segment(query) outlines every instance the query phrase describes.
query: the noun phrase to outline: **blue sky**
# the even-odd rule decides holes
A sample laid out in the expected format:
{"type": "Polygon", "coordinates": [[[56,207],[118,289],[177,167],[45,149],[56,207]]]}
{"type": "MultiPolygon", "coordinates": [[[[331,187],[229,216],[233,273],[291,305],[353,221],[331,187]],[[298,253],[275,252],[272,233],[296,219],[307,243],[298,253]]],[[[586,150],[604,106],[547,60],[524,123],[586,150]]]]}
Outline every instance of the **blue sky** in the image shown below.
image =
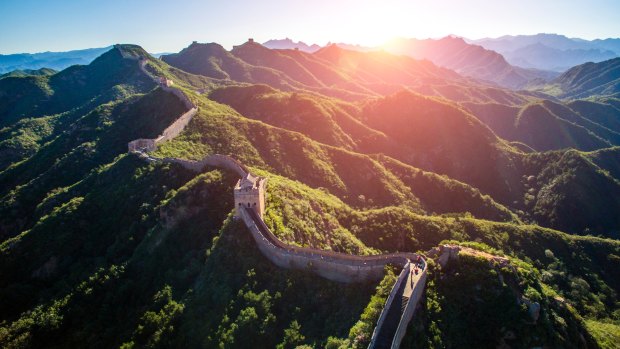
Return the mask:
{"type": "Polygon", "coordinates": [[[251,1],[229,0],[212,1],[186,0],[0,0],[0,53],[55,51],[93,47],[101,47],[116,43],[133,43],[141,45],[150,52],[170,52],[179,50],[195,40],[202,42],[217,42],[229,48],[252,37],[261,42],[274,38],[288,37],[310,43],[344,42],[366,45],[378,45],[394,37],[438,38],[450,34],[461,35],[472,39],[513,34],[557,33],[573,37],[592,38],[620,37],[620,0],[590,0],[586,1],[566,0],[384,0],[380,1],[352,0],[323,0],[301,1],[265,0],[251,1]]]}

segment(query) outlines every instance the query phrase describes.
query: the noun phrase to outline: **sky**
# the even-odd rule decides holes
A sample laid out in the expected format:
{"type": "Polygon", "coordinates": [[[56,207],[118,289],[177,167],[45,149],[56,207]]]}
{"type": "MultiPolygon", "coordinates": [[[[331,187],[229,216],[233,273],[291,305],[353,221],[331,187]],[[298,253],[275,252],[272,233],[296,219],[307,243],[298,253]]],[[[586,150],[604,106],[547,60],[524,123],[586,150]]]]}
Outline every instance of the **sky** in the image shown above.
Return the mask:
{"type": "Polygon", "coordinates": [[[368,46],[377,46],[395,37],[438,38],[453,34],[473,39],[506,35],[553,33],[586,39],[620,37],[620,0],[403,0],[368,1],[364,0],[256,0],[252,1],[224,0],[0,0],[0,54],[67,50],[106,46],[117,43],[130,43],[142,45],[149,53],[176,52],[193,42],[217,42],[229,49],[251,37],[260,42],[287,37],[309,43],[343,42],[368,46]]]}

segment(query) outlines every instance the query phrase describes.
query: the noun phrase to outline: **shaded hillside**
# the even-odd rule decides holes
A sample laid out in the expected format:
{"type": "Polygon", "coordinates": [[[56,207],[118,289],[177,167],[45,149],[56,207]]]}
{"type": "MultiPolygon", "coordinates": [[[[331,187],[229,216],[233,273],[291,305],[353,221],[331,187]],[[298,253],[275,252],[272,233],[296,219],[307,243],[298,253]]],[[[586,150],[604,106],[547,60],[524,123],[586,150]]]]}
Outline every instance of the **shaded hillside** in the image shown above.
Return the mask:
{"type": "Polygon", "coordinates": [[[543,153],[530,153],[523,160],[523,171],[526,178],[526,187],[527,191],[524,195],[524,203],[533,218],[540,224],[553,227],[568,232],[580,234],[594,234],[598,235],[602,232],[616,239],[620,237],[620,179],[615,175],[619,172],[618,163],[609,160],[609,156],[617,155],[617,148],[611,148],[615,150],[606,151],[602,150],[598,159],[593,155],[598,153],[584,153],[574,150],[543,153]],[[594,157],[594,163],[590,158],[594,157]]]}
{"type": "Polygon", "coordinates": [[[448,102],[403,91],[399,93],[368,103],[362,111],[362,120],[368,125],[382,132],[403,147],[398,154],[388,154],[404,162],[423,169],[452,177],[474,186],[493,196],[498,195],[503,200],[511,195],[514,180],[508,172],[512,162],[508,145],[496,137],[491,130],[472,115],[448,102]],[[485,153],[484,157],[478,156],[485,153]]]}
{"type": "Polygon", "coordinates": [[[509,347],[598,347],[595,339],[588,331],[582,319],[574,313],[574,309],[548,287],[533,266],[513,258],[506,267],[486,258],[484,254],[474,250],[467,253],[461,252],[456,260],[452,261],[444,269],[437,265],[430,273],[426,300],[412,323],[402,347],[417,348],[433,348],[438,346],[452,348],[486,348],[509,347]],[[466,336],[458,335],[467,332],[466,336]]]}
{"type": "Polygon", "coordinates": [[[153,88],[155,84],[140,72],[137,61],[123,59],[117,49],[112,49],[99,57],[87,66],[73,66],[58,73],[50,76],[40,76],[12,77],[0,79],[0,125],[5,126],[23,117],[36,117],[44,115],[52,115],[82,106],[91,107],[136,93],[145,92],[153,88]]]}
{"type": "Polygon", "coordinates": [[[609,171],[610,175],[616,179],[620,180],[620,147],[614,147],[612,148],[608,148],[595,151],[587,154],[587,157],[598,166],[604,170],[609,171]]]}
{"type": "Polygon", "coordinates": [[[358,108],[353,105],[336,100],[309,94],[293,93],[284,93],[265,86],[256,85],[247,87],[229,87],[215,90],[208,96],[215,101],[229,105],[244,116],[259,120],[271,125],[302,133],[319,142],[347,149],[360,149],[370,152],[383,150],[387,145],[387,137],[379,132],[368,127],[359,121],[356,117],[359,112],[358,108]]]}
{"type": "Polygon", "coordinates": [[[538,88],[540,90],[547,93],[564,98],[570,99],[585,98],[593,96],[618,96],[620,93],[620,58],[617,58],[598,63],[587,63],[573,67],[555,79],[551,81],[545,86],[538,88]]]}
{"type": "MultiPolygon", "coordinates": [[[[49,205],[53,203],[52,193],[62,192],[66,187],[78,182],[92,170],[111,161],[118,155],[126,151],[127,143],[138,137],[153,137],[157,135],[174,120],[174,116],[185,111],[184,106],[176,97],[160,90],[156,90],[144,96],[136,96],[113,103],[105,104],[83,114],[65,114],[49,120],[52,134],[42,135],[38,145],[31,150],[25,151],[24,158],[0,172],[0,181],[2,185],[0,211],[0,234],[4,237],[13,236],[30,227],[39,218],[48,213],[49,205]],[[43,199],[52,201],[45,206],[41,206],[43,199]]],[[[0,155],[10,151],[6,146],[20,141],[12,139],[1,143],[4,149],[0,150],[0,155]]],[[[20,129],[27,133],[31,124],[22,123],[20,129]]],[[[18,159],[11,157],[9,161],[18,159]]]]}
{"type": "MultiPolygon", "coordinates": [[[[394,279],[393,273],[375,292],[375,284],[345,285],[324,281],[304,272],[286,272],[270,264],[256,249],[247,229],[226,217],[232,207],[231,191],[235,178],[219,171],[211,171],[188,182],[191,174],[181,169],[146,165],[132,156],[123,156],[70,190],[63,198],[68,201],[26,234],[0,246],[2,265],[1,304],[3,317],[1,342],[3,347],[100,346],[142,345],[166,347],[174,343],[189,346],[215,346],[222,342],[235,348],[259,344],[268,348],[282,342],[303,343],[325,343],[329,336],[346,338],[350,329],[369,308],[370,321],[376,321],[374,303],[382,305],[394,279]],[[175,217],[174,224],[163,225],[159,218],[160,208],[175,217]],[[297,337],[285,339],[284,333],[291,328],[301,334],[297,337]],[[89,220],[100,222],[94,229],[84,229],[89,220]],[[26,263],[19,259],[30,254],[37,255],[26,263]],[[101,220],[102,212],[109,219],[101,220]]],[[[361,335],[370,336],[366,331],[357,331],[361,335]]]]}
{"type": "Polygon", "coordinates": [[[34,70],[30,69],[18,70],[14,70],[10,72],[3,74],[0,75],[0,79],[3,78],[10,77],[14,77],[37,76],[41,76],[52,75],[56,73],[57,73],[57,71],[53,69],[47,68],[39,68],[41,69],[34,70]]]}
{"type": "Polygon", "coordinates": [[[438,40],[430,39],[423,40],[411,39],[398,39],[390,42],[388,49],[393,53],[408,55],[417,59],[427,59],[438,65],[452,69],[464,75],[483,80],[491,81],[505,87],[516,89],[526,86],[530,81],[538,79],[548,80],[556,75],[554,73],[527,69],[512,66],[498,53],[479,46],[466,43],[462,38],[452,37],[446,37],[438,40]]]}
{"type": "Polygon", "coordinates": [[[205,76],[216,79],[228,79],[240,82],[263,83],[283,89],[288,90],[298,87],[304,86],[278,71],[264,67],[259,67],[251,65],[236,57],[227,51],[220,45],[215,43],[203,44],[195,42],[177,54],[163,55],[159,58],[169,64],[190,73],[205,76]]]}
{"type": "MultiPolygon", "coordinates": [[[[595,234],[614,235],[620,224],[607,216],[616,210],[616,199],[610,195],[587,194],[579,201],[594,200],[601,210],[594,209],[582,215],[583,221],[572,220],[573,204],[570,199],[550,201],[543,197],[534,199],[541,189],[552,197],[573,197],[563,190],[585,190],[589,184],[604,187],[611,192],[617,191],[617,184],[612,179],[598,174],[599,169],[586,162],[579,174],[562,177],[574,165],[559,153],[560,164],[554,154],[522,154],[509,146],[472,115],[447,102],[406,92],[368,102],[357,115],[354,109],[348,110],[366,126],[366,130],[379,131],[382,136],[370,153],[379,152],[417,168],[456,179],[490,196],[493,200],[520,212],[522,217],[546,226],[582,233],[588,229],[595,234]],[[536,185],[528,177],[546,173],[536,185]],[[554,187],[546,184],[567,182],[568,187],[554,187]],[[539,211],[537,200],[551,206],[539,211]]],[[[471,212],[478,217],[491,217],[480,201],[467,203],[472,193],[452,191],[454,184],[439,180],[443,188],[430,195],[420,188],[430,188],[434,185],[424,181],[426,176],[414,175],[391,165],[389,158],[380,159],[381,167],[356,155],[316,144],[277,129],[270,129],[255,123],[247,124],[235,118],[233,129],[241,130],[243,138],[237,134],[222,138],[214,134],[214,129],[225,131],[222,121],[210,117],[208,124],[200,126],[203,136],[189,134],[178,139],[183,152],[173,152],[165,145],[163,155],[189,155],[192,148],[204,149],[208,152],[228,152],[248,161],[258,155],[278,173],[298,179],[314,187],[323,187],[354,205],[380,205],[406,203],[415,207],[430,212],[471,212]],[[194,145],[198,139],[208,143],[207,147],[194,145]],[[378,174],[378,181],[367,181],[378,174]],[[292,156],[296,161],[284,162],[292,156]],[[417,180],[413,183],[407,182],[413,177],[417,180]]],[[[237,107],[239,112],[285,129],[298,130],[316,141],[327,142],[325,138],[337,129],[357,140],[359,136],[344,128],[331,128],[329,133],[321,135],[305,124],[319,116],[330,123],[335,121],[327,108],[315,114],[292,113],[288,105],[293,97],[261,87],[216,89],[213,97],[237,107]]],[[[596,149],[610,145],[582,127],[553,116],[549,128],[538,125],[542,132],[533,134],[540,147],[569,147],[576,144],[596,149]],[[549,132],[564,133],[577,129],[571,137],[549,137],[549,132]],[[566,125],[568,129],[553,129],[558,125],[566,125]]],[[[525,108],[520,131],[531,144],[530,118],[540,123],[533,108],[542,108],[542,115],[554,115],[546,109],[563,108],[560,104],[544,103],[525,108]]],[[[510,113],[504,127],[514,135],[517,109],[506,107],[510,113]]],[[[308,95],[305,100],[315,106],[330,102],[308,95]]],[[[355,143],[353,151],[363,153],[369,150],[355,143]]],[[[578,162],[584,160],[581,153],[576,153],[578,162]]]]}
{"type": "Polygon", "coordinates": [[[480,104],[464,103],[463,105],[494,131],[499,136],[507,140],[521,142],[538,151],[556,150],[566,148],[573,148],[583,150],[592,150],[604,148],[620,143],[620,133],[613,130],[583,116],[565,105],[545,100],[518,108],[499,104],[480,104]]]}
{"type": "Polygon", "coordinates": [[[620,133],[620,104],[614,99],[599,99],[598,101],[584,100],[578,100],[570,101],[567,105],[573,110],[584,117],[589,119],[598,124],[614,131],[620,133]]]}

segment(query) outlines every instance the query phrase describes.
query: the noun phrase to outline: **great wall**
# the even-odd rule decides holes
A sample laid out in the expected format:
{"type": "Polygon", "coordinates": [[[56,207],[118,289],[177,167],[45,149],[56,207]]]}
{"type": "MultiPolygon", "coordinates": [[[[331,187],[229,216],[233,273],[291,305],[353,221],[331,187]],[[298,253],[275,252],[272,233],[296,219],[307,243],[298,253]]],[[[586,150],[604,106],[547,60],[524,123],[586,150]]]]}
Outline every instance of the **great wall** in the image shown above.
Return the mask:
{"type": "MultiPolygon", "coordinates": [[[[369,349],[382,348],[398,349],[424,291],[427,275],[427,263],[423,256],[413,253],[393,253],[368,256],[360,256],[289,245],[279,240],[263,220],[266,179],[251,175],[248,168],[230,156],[217,154],[207,156],[199,161],[195,161],[177,158],[155,158],[147,153],[156,150],[157,145],[177,136],[199,110],[180,89],[172,88],[172,81],[154,76],[146,69],[147,59],[130,54],[117,45],[119,52],[126,58],[138,61],[141,70],[164,90],[174,94],[184,103],[188,110],[178,118],[155,139],[138,139],[128,143],[128,151],[148,162],[174,163],[194,172],[201,172],[208,166],[227,169],[241,176],[233,192],[235,200],[235,216],[245,224],[263,255],[274,264],[283,268],[309,271],[329,280],[348,283],[380,280],[384,275],[386,265],[403,267],[384,305],[370,340],[369,349]]],[[[462,247],[458,246],[444,245],[433,249],[426,254],[437,258],[440,265],[445,266],[451,260],[457,258],[462,247]]]]}

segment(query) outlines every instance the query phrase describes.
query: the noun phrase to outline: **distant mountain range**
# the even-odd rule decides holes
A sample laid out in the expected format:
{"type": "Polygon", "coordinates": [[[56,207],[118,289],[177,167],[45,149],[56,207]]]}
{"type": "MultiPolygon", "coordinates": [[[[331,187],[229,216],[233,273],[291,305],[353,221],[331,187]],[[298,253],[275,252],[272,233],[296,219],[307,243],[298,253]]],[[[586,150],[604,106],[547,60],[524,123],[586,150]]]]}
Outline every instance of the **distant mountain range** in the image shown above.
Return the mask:
{"type": "Polygon", "coordinates": [[[487,38],[476,40],[466,40],[467,42],[480,45],[487,49],[496,51],[504,56],[509,63],[526,68],[533,68],[545,70],[564,71],[576,65],[588,62],[599,62],[620,56],[620,38],[588,40],[573,38],[555,34],[539,34],[535,35],[504,36],[497,38],[487,38]]]}
{"type": "Polygon", "coordinates": [[[72,65],[79,64],[85,65],[90,63],[96,58],[111,49],[111,46],[101,48],[93,48],[61,52],[24,53],[4,55],[0,55],[0,74],[7,73],[16,70],[34,70],[42,68],[48,68],[56,70],[62,70],[72,65]]]}
{"type": "Polygon", "coordinates": [[[408,55],[417,59],[427,59],[437,64],[454,70],[464,75],[496,83],[502,86],[517,89],[524,87],[533,80],[549,80],[557,75],[552,72],[529,69],[512,66],[498,53],[478,45],[468,44],[463,38],[449,36],[438,40],[430,39],[421,40],[415,39],[398,39],[391,41],[386,48],[393,53],[408,55]]]}
{"type": "Polygon", "coordinates": [[[317,51],[322,47],[316,44],[309,45],[301,41],[295,42],[288,38],[283,39],[274,39],[264,42],[262,45],[268,48],[273,49],[297,49],[306,52],[312,53],[317,51]]]}
{"type": "MultiPolygon", "coordinates": [[[[406,55],[419,60],[423,59],[428,60],[439,66],[454,70],[463,75],[494,83],[501,86],[516,89],[522,88],[533,82],[542,82],[551,80],[559,74],[549,71],[543,71],[512,66],[499,53],[483,48],[482,46],[470,44],[461,38],[449,36],[438,40],[430,39],[421,40],[415,39],[396,39],[391,41],[383,47],[368,47],[343,43],[328,44],[327,46],[334,45],[344,49],[363,52],[385,50],[395,54],[406,55]]],[[[308,52],[315,52],[316,50],[303,48],[289,39],[282,40],[271,40],[265,43],[265,47],[276,49],[297,49],[308,52]]]]}

